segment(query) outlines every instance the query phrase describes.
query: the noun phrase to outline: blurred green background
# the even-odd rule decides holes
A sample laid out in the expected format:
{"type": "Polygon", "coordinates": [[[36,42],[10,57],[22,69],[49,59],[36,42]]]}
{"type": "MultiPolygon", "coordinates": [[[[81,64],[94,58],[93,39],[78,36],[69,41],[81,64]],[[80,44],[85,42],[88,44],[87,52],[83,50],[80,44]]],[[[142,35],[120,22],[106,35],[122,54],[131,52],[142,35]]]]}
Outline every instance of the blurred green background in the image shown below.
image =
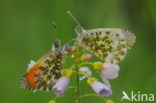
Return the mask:
{"type": "MultiPolygon", "coordinates": [[[[76,37],[74,30],[75,24],[67,14],[67,10],[70,10],[78,19],[85,28],[85,29],[100,28],[126,28],[134,32],[137,36],[136,43],[133,48],[129,52],[127,56],[120,64],[121,68],[120,72],[120,76],[116,79],[110,81],[112,86],[113,91],[113,95],[109,98],[118,103],[122,103],[121,101],[122,91],[124,90],[129,93],[132,91],[136,92],[139,91],[142,93],[151,93],[156,94],[156,66],[155,68],[156,60],[156,4],[156,0],[0,0],[0,103],[46,103],[54,97],[53,92],[38,92],[34,93],[29,91],[24,91],[20,89],[19,85],[19,81],[21,77],[25,72],[30,59],[36,60],[49,50],[54,39],[58,38],[64,43],[67,43],[72,38],[76,37]],[[52,22],[58,23],[58,27],[54,38],[52,37],[53,31],[52,22]]],[[[58,100],[58,103],[74,103],[75,95],[74,91],[69,90],[71,91],[67,91],[64,97],[58,100]]],[[[93,97],[89,97],[82,100],[82,103],[104,103],[97,98],[93,97]]],[[[83,81],[81,88],[84,93],[92,93],[92,91],[88,85],[83,81]]],[[[124,103],[132,103],[125,100],[124,103]]]]}

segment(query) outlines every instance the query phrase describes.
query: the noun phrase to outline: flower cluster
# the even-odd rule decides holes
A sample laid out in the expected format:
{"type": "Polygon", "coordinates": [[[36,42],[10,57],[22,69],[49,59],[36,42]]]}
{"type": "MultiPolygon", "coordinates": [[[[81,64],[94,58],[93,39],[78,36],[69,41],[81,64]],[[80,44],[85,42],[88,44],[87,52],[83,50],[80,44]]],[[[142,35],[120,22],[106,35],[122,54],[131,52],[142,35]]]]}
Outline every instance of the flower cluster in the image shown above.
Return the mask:
{"type": "MultiPolygon", "coordinates": [[[[97,62],[92,62],[94,63],[88,62],[87,63],[93,66],[91,67],[96,71],[98,71],[100,75],[102,80],[103,80],[103,82],[99,82],[95,77],[91,77],[91,69],[90,71],[89,67],[82,67],[78,70],[83,71],[84,71],[85,75],[87,75],[88,79],[87,78],[87,82],[92,88],[99,96],[108,96],[112,95],[112,92],[110,84],[108,80],[109,79],[114,79],[118,77],[118,73],[120,68],[119,68],[118,64],[104,63],[103,63],[99,61],[97,62]]],[[[88,56],[85,56],[90,54],[85,54],[87,55],[83,55],[81,58],[85,58],[88,56]]],[[[88,59],[89,60],[92,58],[88,59]]],[[[91,57],[90,55],[89,57],[91,57]]],[[[83,60],[85,59],[81,59],[83,60]]]]}
{"type": "MultiPolygon", "coordinates": [[[[88,54],[83,54],[80,58],[81,63],[79,65],[78,72],[79,73],[75,75],[81,75],[80,81],[82,80],[86,80],[86,82],[90,85],[93,90],[97,95],[107,97],[112,95],[112,91],[111,86],[109,82],[109,79],[114,79],[118,77],[118,73],[120,69],[118,65],[119,64],[105,63],[104,63],[100,61],[94,62],[90,62],[90,61],[93,57],[92,55],[87,53],[88,54]],[[102,81],[101,82],[96,79],[96,77],[93,77],[92,72],[92,70],[94,70],[98,72],[100,77],[101,77],[102,81]]],[[[58,97],[63,95],[68,86],[70,79],[71,75],[73,74],[73,70],[71,69],[67,69],[63,71],[62,75],[57,81],[52,90],[58,97]]],[[[107,101],[108,103],[110,102],[108,101],[107,101]]]]}

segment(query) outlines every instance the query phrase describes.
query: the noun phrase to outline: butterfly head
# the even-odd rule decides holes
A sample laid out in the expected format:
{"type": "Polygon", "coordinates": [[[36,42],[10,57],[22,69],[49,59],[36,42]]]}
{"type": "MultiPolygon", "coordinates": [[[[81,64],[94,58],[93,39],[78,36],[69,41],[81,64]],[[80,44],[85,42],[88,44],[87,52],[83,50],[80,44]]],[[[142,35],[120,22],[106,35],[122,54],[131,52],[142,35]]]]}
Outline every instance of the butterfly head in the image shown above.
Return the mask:
{"type": "Polygon", "coordinates": [[[78,24],[75,28],[75,32],[79,35],[83,34],[85,32],[85,28],[84,30],[83,27],[79,25],[78,24]]]}
{"type": "Polygon", "coordinates": [[[61,52],[62,51],[62,47],[61,42],[60,40],[55,40],[53,45],[52,48],[53,51],[61,52]]]}

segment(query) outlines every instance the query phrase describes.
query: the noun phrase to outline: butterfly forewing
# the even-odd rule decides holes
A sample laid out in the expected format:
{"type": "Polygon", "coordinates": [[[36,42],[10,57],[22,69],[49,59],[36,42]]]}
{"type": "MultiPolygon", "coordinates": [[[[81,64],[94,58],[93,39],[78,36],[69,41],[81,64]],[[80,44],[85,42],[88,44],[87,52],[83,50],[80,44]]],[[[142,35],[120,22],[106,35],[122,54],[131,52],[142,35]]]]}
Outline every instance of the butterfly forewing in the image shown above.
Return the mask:
{"type": "Polygon", "coordinates": [[[105,60],[107,62],[116,63],[123,59],[127,52],[127,48],[128,49],[132,46],[135,41],[135,36],[131,33],[125,30],[121,29],[94,29],[92,30],[86,30],[83,34],[82,33],[78,39],[78,44],[80,45],[88,51],[89,51],[94,54],[99,58],[102,60],[105,60]]]}
{"type": "Polygon", "coordinates": [[[42,57],[30,68],[29,69],[25,75],[23,77],[21,81],[21,88],[29,90],[41,90],[45,91],[47,90],[51,90],[53,86],[56,82],[57,79],[61,76],[61,72],[63,68],[64,63],[63,60],[63,54],[60,50],[60,53],[57,49],[57,51],[55,50],[53,50],[49,52],[42,57]]]}

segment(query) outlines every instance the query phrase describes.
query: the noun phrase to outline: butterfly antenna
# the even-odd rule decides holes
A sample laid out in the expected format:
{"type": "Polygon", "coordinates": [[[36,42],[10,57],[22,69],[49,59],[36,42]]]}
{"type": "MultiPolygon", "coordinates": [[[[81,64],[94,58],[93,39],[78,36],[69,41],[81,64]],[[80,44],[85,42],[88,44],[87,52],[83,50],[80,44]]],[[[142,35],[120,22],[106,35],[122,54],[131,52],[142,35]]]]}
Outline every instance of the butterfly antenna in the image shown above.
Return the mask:
{"type": "Polygon", "coordinates": [[[79,25],[80,25],[79,21],[76,19],[70,11],[67,11],[68,15],[71,16],[72,19],[79,25]]]}
{"type": "Polygon", "coordinates": [[[53,28],[52,37],[54,41],[56,39],[55,35],[56,35],[57,24],[54,22],[52,24],[53,28]]]}
{"type": "Polygon", "coordinates": [[[58,25],[54,22],[52,24],[53,29],[52,27],[53,31],[52,34],[52,42],[53,40],[52,46],[52,50],[55,50],[56,46],[57,38],[55,37],[56,33],[56,30],[58,25]]]}

